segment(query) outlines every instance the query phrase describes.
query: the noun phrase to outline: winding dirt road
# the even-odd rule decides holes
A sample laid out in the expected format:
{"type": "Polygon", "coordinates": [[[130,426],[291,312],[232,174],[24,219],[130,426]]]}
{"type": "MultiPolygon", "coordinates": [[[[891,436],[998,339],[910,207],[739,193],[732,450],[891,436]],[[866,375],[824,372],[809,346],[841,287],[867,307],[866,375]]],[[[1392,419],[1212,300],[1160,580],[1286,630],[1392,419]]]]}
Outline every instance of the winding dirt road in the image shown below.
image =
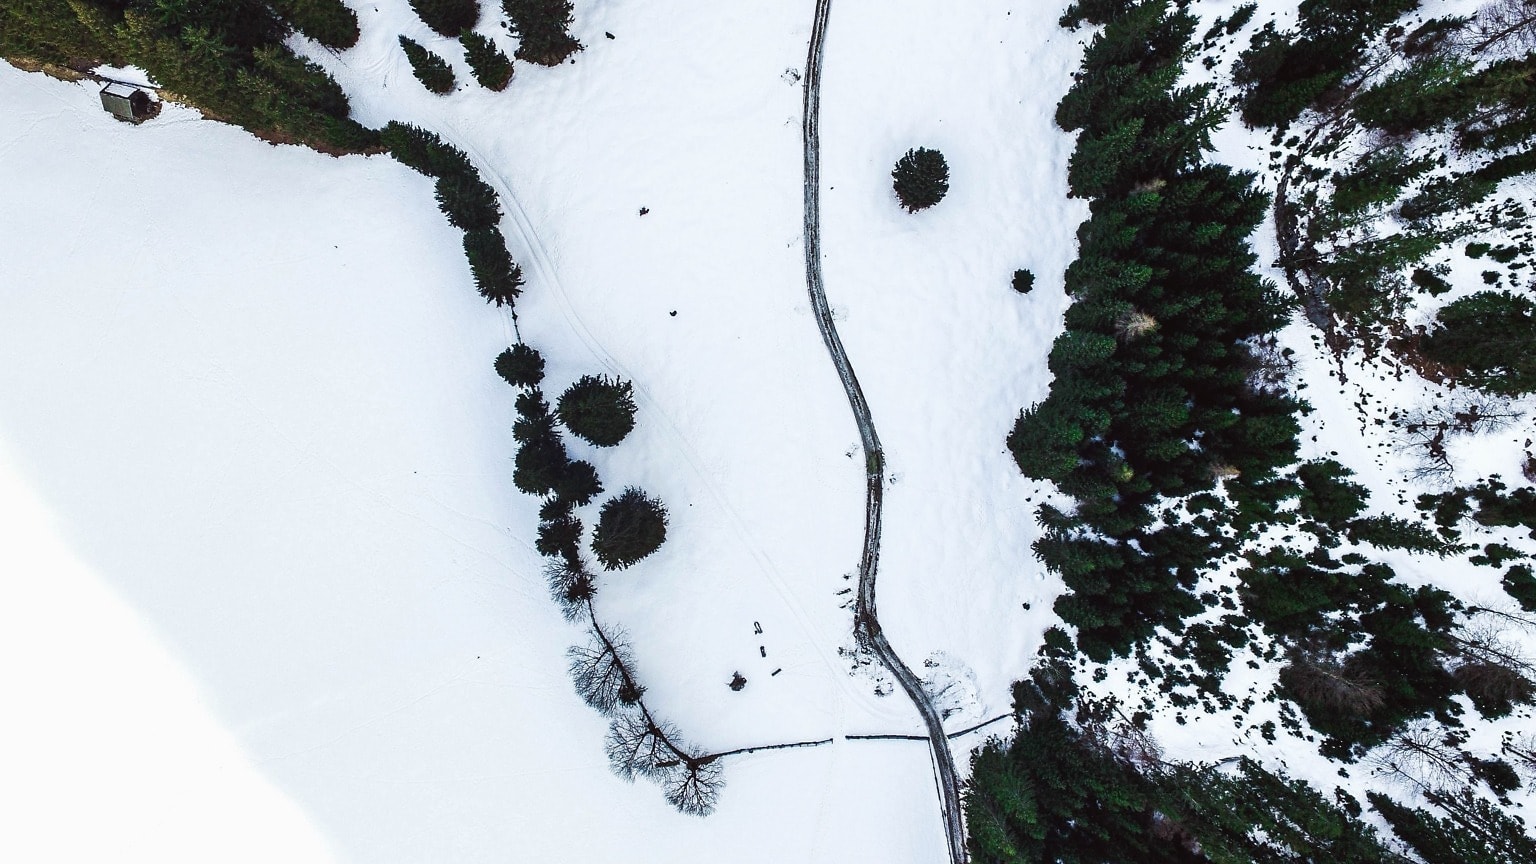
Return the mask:
{"type": "Polygon", "coordinates": [[[804,156],[804,239],[807,285],[817,324],[829,354],[841,380],[860,433],[866,466],[866,517],[854,627],[859,642],[871,650],[895,678],[919,712],[927,729],[951,864],[964,864],[967,860],[959,781],[941,718],[919,680],[890,645],[879,623],[876,604],[876,581],[880,548],[885,470],[883,452],[869,406],[838,333],[825,293],[821,266],[819,109],[825,39],[832,0],[817,0],[805,76],[803,136],[804,156]]]}

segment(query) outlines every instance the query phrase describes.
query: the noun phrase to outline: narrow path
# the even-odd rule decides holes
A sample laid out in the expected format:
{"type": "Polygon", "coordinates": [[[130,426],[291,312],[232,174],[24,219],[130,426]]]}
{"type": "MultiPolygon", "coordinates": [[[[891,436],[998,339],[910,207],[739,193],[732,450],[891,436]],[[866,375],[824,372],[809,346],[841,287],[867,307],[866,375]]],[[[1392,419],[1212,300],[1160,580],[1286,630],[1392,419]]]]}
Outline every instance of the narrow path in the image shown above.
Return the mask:
{"type": "Polygon", "coordinates": [[[832,0],[817,0],[805,76],[803,135],[804,155],[804,229],[807,285],[818,328],[840,378],[859,429],[866,463],[866,512],[864,541],[859,568],[859,586],[854,625],[857,639],[871,650],[901,685],[927,726],[951,864],[965,864],[967,859],[959,782],[941,719],[920,682],[887,641],[879,623],[876,604],[876,581],[881,538],[884,474],[883,452],[870,408],[837,331],[825,293],[821,265],[819,107],[825,39],[832,0]]]}

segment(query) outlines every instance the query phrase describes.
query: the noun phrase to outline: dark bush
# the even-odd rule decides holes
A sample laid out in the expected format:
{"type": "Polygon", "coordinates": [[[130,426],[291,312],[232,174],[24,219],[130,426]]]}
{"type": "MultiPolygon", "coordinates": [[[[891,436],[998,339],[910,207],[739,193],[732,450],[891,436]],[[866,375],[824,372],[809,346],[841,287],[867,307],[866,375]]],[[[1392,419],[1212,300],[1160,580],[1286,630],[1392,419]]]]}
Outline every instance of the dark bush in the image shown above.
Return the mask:
{"type": "Polygon", "coordinates": [[[463,245],[480,295],[497,306],[513,306],[516,298],[520,295],[523,278],[521,268],[512,260],[499,229],[491,227],[466,231],[463,245]]]}
{"type": "Polygon", "coordinates": [[[494,366],[497,373],[511,386],[530,388],[538,386],[544,376],[544,360],[538,351],[523,343],[519,343],[503,351],[496,359],[494,366]]]}
{"type": "Polygon", "coordinates": [[[894,191],[902,206],[910,212],[926,209],[940,202],[949,190],[949,170],[943,155],[938,151],[927,148],[917,148],[908,151],[897,163],[892,173],[894,191]]]}
{"type": "Polygon", "coordinates": [[[353,47],[360,37],[356,14],[339,0],[271,0],[272,7],[304,35],[327,47],[338,51],[353,47]]]}
{"type": "Polygon", "coordinates": [[[1502,579],[1502,585],[1507,593],[1520,604],[1523,609],[1529,612],[1536,612],[1536,574],[1529,565],[1513,565],[1506,572],[1502,579]]]}
{"type": "Polygon", "coordinates": [[[571,24],[572,8],[571,0],[502,0],[503,9],[508,17],[511,29],[519,38],[516,58],[541,65],[552,66],[560,64],[583,46],[567,33],[571,24]]]}
{"type": "Polygon", "coordinates": [[[411,0],[411,5],[423,22],[442,36],[454,38],[463,31],[474,26],[478,21],[480,12],[477,0],[411,0]]]}
{"type": "Polygon", "coordinates": [[[1423,290],[1431,296],[1438,296],[1448,292],[1452,287],[1450,282],[1432,270],[1423,268],[1416,268],[1412,274],[1410,280],[1412,284],[1423,290]]]}
{"type": "Polygon", "coordinates": [[[660,501],[649,497],[643,491],[632,487],[603,505],[592,543],[592,549],[599,562],[609,570],[624,569],[654,553],[666,539],[667,519],[666,510],[660,501]]]}
{"type": "Polygon", "coordinates": [[[1030,271],[1026,269],[1021,269],[1014,272],[1011,285],[1013,290],[1020,294],[1028,294],[1032,290],[1035,280],[1034,274],[1030,271]]]}
{"type": "Polygon", "coordinates": [[[497,91],[503,90],[513,78],[514,70],[511,60],[488,38],[472,31],[466,31],[459,37],[466,53],[466,60],[479,83],[490,90],[497,91]]]}
{"type": "Polygon", "coordinates": [[[406,55],[415,76],[429,91],[441,95],[453,90],[455,82],[454,74],[447,61],[406,36],[400,35],[399,42],[406,55]]]}
{"type": "Polygon", "coordinates": [[[636,407],[630,383],[591,375],[583,377],[567,389],[558,400],[557,415],[570,431],[588,442],[598,446],[614,446],[621,442],[634,427],[636,407]]]}

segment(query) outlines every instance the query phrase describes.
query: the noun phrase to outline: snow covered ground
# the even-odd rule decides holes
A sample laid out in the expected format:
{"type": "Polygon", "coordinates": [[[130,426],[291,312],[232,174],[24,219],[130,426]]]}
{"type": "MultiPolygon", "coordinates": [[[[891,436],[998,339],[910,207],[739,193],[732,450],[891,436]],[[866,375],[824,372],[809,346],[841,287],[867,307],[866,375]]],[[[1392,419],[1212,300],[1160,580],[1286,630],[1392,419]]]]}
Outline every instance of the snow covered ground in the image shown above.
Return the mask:
{"type": "MultiPolygon", "coordinates": [[[[110,667],[121,682],[171,678],[178,696],[125,686],[171,729],[199,723],[222,751],[165,745],[166,777],[262,802],[229,817],[286,850],[283,860],[552,860],[933,861],[944,853],[928,758],[921,742],[860,742],[732,759],[719,813],[702,821],[673,814],[653,788],[613,779],[601,754],[603,722],[571,693],[562,652],[581,637],[548,600],[531,543],[537,505],[511,486],[511,393],[489,370],[511,324],[474,297],[456,234],[434,210],[429,181],[385,159],[335,158],[267,144],[173,106],[141,128],[116,123],[99,110],[94,90],[0,67],[0,95],[14,120],[0,130],[0,437],[14,471],[6,494],[39,503],[80,570],[69,584],[159,647],[133,653],[70,619],[58,594],[39,595],[32,624],[112,655],[114,664],[39,657],[23,643],[3,661],[30,670],[17,703],[68,713],[60,688],[88,689],[110,667]]],[[[615,451],[587,452],[611,490],[638,484],[668,502],[673,528],[660,554],[602,584],[598,613],[630,634],[652,707],[706,750],[860,733],[918,731],[911,707],[849,672],[849,577],[858,562],[863,497],[856,431],[807,307],[800,241],[800,96],[811,5],[577,4],[582,54],[555,70],[521,65],[509,90],[430,96],[411,77],[395,37],[407,33],[463,66],[456,44],[430,35],[400,0],[358,6],[364,41],[328,63],[370,125],[398,118],[437,130],[492,170],[511,211],[505,229],[530,281],[518,314],[524,336],[550,359],[549,393],[585,373],[633,377],[641,400],[637,432],[615,451]],[[724,686],[734,670],[749,678],[741,694],[724,686]]],[[[1033,505],[1002,444],[1017,409],[1045,392],[1043,360],[1065,304],[1059,281],[1082,209],[1064,198],[1065,139],[1049,121],[1079,47],[1048,7],[843,0],[832,14],[823,109],[828,292],[890,453],[881,612],[894,644],[915,667],[934,655],[961,725],[1008,710],[1008,684],[1028,667],[1054,591],[1030,556],[1033,505]],[[917,217],[901,212],[889,191],[889,167],[909,146],[944,149],[955,177],[948,201],[917,217]],[[1020,266],[1041,277],[1025,298],[1007,288],[1020,266]]],[[[121,740],[117,711],[64,723],[4,729],[5,765],[30,752],[79,756],[78,739],[121,740]]],[[[5,542],[0,569],[45,583],[55,571],[29,534],[5,542]]],[[[0,858],[78,860],[41,833],[0,832],[0,858]]],[[[146,768],[137,753],[98,747],[93,774],[125,784],[146,768]]],[[[9,812],[30,825],[73,804],[62,793],[21,799],[9,812]]],[[[53,761],[33,759],[24,775],[44,787],[53,761]]],[[[178,800],[139,793],[146,810],[178,800]]],[[[501,32],[489,8],[480,30],[501,32]]]]}

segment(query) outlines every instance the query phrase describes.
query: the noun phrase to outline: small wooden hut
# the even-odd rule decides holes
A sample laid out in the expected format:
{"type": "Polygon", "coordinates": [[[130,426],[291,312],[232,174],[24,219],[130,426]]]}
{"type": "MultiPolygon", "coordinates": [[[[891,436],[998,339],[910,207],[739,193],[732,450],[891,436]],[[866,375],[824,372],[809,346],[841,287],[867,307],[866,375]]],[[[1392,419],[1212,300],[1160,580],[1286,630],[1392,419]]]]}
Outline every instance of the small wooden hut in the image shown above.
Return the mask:
{"type": "Polygon", "coordinates": [[[110,82],[100,92],[100,98],[104,109],[120,120],[137,124],[153,116],[156,105],[150,95],[143,88],[120,82],[110,82]]]}

